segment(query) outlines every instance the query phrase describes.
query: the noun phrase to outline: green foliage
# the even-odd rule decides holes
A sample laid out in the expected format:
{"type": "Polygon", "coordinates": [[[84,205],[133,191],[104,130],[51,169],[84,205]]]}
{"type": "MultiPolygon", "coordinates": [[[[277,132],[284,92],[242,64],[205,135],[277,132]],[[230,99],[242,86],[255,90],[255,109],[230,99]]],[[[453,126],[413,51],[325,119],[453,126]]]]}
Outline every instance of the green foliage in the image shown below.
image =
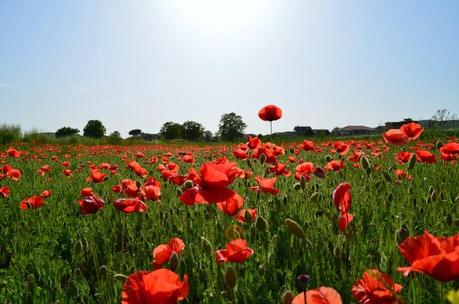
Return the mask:
{"type": "Polygon", "coordinates": [[[168,122],[164,123],[160,131],[161,138],[162,137],[166,139],[176,139],[183,138],[184,131],[184,127],[180,124],[173,122],[168,122]]]}
{"type": "Polygon", "coordinates": [[[183,138],[189,140],[195,141],[203,138],[205,129],[202,125],[202,124],[192,121],[185,121],[183,125],[183,138]]]}
{"type": "Polygon", "coordinates": [[[231,112],[232,113],[223,114],[220,121],[219,126],[218,136],[220,136],[223,140],[232,141],[239,139],[243,136],[244,131],[247,126],[243,121],[241,116],[231,112]]]}
{"type": "Polygon", "coordinates": [[[83,130],[84,134],[82,134],[86,137],[97,138],[101,138],[105,135],[106,131],[106,129],[103,125],[101,121],[97,120],[90,120],[86,125],[83,130]]]}
{"type": "Polygon", "coordinates": [[[78,135],[77,134],[80,132],[79,129],[68,127],[63,127],[59,129],[55,132],[56,139],[57,138],[66,137],[78,135]]]}
{"type": "Polygon", "coordinates": [[[20,140],[21,136],[21,129],[19,125],[7,124],[4,124],[0,125],[0,144],[4,145],[5,144],[20,140]]]}
{"type": "Polygon", "coordinates": [[[109,144],[113,144],[116,145],[120,144],[123,140],[119,131],[114,131],[107,137],[107,141],[109,144]]]}
{"type": "Polygon", "coordinates": [[[128,134],[132,136],[137,136],[141,135],[142,131],[139,129],[134,129],[130,131],[129,132],[128,134]]]}

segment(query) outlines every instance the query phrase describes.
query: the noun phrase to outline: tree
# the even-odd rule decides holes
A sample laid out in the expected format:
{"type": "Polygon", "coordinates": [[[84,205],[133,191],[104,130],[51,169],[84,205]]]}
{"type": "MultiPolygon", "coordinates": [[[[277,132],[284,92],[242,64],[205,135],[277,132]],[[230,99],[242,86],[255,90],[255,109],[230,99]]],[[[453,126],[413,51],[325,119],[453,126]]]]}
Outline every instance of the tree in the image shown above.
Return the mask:
{"type": "Polygon", "coordinates": [[[453,113],[446,109],[438,109],[431,119],[435,121],[442,121],[455,120],[457,119],[457,115],[453,113]]]}
{"type": "Polygon", "coordinates": [[[129,132],[128,134],[135,137],[136,136],[137,136],[141,135],[142,131],[139,129],[134,129],[130,131],[129,132]]]}
{"type": "Polygon", "coordinates": [[[213,135],[211,131],[207,130],[204,133],[204,140],[207,141],[212,141],[213,139],[213,135]]]}
{"type": "Polygon", "coordinates": [[[55,132],[55,135],[57,138],[74,136],[78,134],[80,132],[79,129],[68,127],[63,127],[59,129],[55,132]]]}
{"type": "Polygon", "coordinates": [[[86,137],[98,138],[102,138],[105,134],[106,133],[106,129],[103,125],[101,121],[97,120],[90,120],[86,125],[84,128],[83,133],[84,131],[83,135],[86,137]]]}
{"type": "Polygon", "coordinates": [[[204,135],[204,131],[205,131],[204,127],[199,123],[192,121],[186,121],[183,125],[183,137],[184,139],[193,140],[197,140],[201,139],[204,135]]]}
{"type": "Polygon", "coordinates": [[[121,135],[119,131],[114,131],[109,135],[107,139],[108,139],[108,143],[113,144],[120,144],[122,141],[121,135]]]}
{"type": "Polygon", "coordinates": [[[184,127],[180,124],[173,122],[168,122],[164,123],[160,131],[161,138],[162,137],[168,139],[173,139],[182,138],[184,131],[184,127]]]}
{"type": "Polygon", "coordinates": [[[238,138],[241,138],[245,129],[248,126],[243,122],[242,117],[233,112],[231,113],[223,114],[220,121],[219,126],[218,136],[225,140],[233,141],[238,138]]]}

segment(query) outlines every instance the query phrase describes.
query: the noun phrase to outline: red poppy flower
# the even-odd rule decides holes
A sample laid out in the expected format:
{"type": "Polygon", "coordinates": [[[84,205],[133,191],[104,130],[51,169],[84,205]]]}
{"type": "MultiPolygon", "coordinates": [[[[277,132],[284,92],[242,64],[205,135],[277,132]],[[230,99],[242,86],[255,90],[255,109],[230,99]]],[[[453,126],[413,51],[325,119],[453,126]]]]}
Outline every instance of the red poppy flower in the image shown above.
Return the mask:
{"type": "Polygon", "coordinates": [[[138,196],[139,188],[136,181],[128,179],[124,179],[121,181],[120,188],[121,192],[126,196],[132,198],[134,198],[138,196]]]}
{"type": "Polygon", "coordinates": [[[144,184],[140,189],[142,196],[145,200],[150,200],[154,201],[158,200],[161,196],[161,186],[159,181],[152,177],[151,176],[144,184]]]}
{"type": "Polygon", "coordinates": [[[351,184],[344,182],[337,186],[333,192],[332,198],[337,209],[342,211],[346,211],[350,210],[351,204],[351,196],[350,189],[352,188],[351,184]]]}
{"type": "Polygon", "coordinates": [[[250,149],[255,149],[261,146],[262,144],[261,140],[256,136],[255,137],[251,137],[249,134],[248,138],[248,142],[247,144],[250,149]]]}
{"type": "Polygon", "coordinates": [[[8,177],[15,181],[17,181],[21,178],[22,174],[18,169],[14,169],[14,168],[10,170],[5,174],[8,176],[8,177]]]}
{"type": "Polygon", "coordinates": [[[276,162],[274,165],[268,168],[268,171],[275,174],[276,175],[282,175],[287,177],[291,174],[286,165],[279,162],[276,162]]]}
{"type": "Polygon", "coordinates": [[[72,170],[70,169],[65,169],[61,172],[65,175],[68,176],[72,176],[72,170]]]}
{"type": "Polygon", "coordinates": [[[241,239],[237,239],[230,242],[226,244],[226,249],[218,250],[216,252],[216,259],[218,264],[225,262],[236,262],[241,263],[248,259],[249,257],[253,255],[254,251],[250,248],[245,240],[241,239]]]}
{"type": "Polygon", "coordinates": [[[408,139],[404,132],[399,129],[391,129],[384,133],[383,134],[384,140],[388,143],[399,145],[405,143],[408,139]]]}
{"type": "Polygon", "coordinates": [[[240,147],[233,149],[233,154],[237,159],[246,160],[248,157],[247,150],[245,150],[240,147]]]}
{"type": "Polygon", "coordinates": [[[339,229],[343,232],[345,231],[347,227],[353,219],[353,215],[350,213],[346,211],[341,211],[338,220],[338,225],[339,229]]]}
{"type": "Polygon", "coordinates": [[[402,151],[398,153],[395,156],[396,161],[400,164],[405,163],[407,163],[413,154],[414,153],[411,153],[406,151],[402,151]]]}
{"type": "Polygon", "coordinates": [[[44,199],[41,197],[37,195],[32,197],[31,197],[24,200],[20,202],[20,208],[23,210],[32,209],[36,209],[41,207],[44,203],[44,199]]]}
{"type": "MultiPolygon", "coordinates": [[[[91,169],[90,171],[90,175],[87,179],[88,182],[92,181],[92,182],[96,183],[100,183],[106,180],[107,179],[107,175],[106,174],[99,171],[97,170],[99,169],[91,169]]],[[[64,171],[66,171],[65,169],[64,171]]]]}
{"type": "Polygon", "coordinates": [[[141,166],[138,162],[134,161],[130,161],[128,165],[128,168],[132,169],[137,175],[143,178],[147,177],[148,173],[148,170],[147,170],[141,166]]]}
{"type": "Polygon", "coordinates": [[[233,196],[232,196],[225,201],[223,202],[219,202],[216,204],[218,208],[226,214],[231,216],[236,215],[243,206],[244,204],[244,198],[235,192],[234,192],[233,196]]]}
{"type": "Polygon", "coordinates": [[[121,304],[159,303],[164,304],[175,304],[188,296],[189,290],[187,275],[184,275],[183,282],[181,282],[179,276],[173,271],[166,269],[158,269],[151,272],[143,271],[136,272],[130,275],[124,284],[122,291],[121,300],[121,304]]]}
{"type": "Polygon", "coordinates": [[[401,169],[396,169],[395,172],[396,176],[398,179],[402,179],[404,178],[408,180],[412,180],[413,178],[412,176],[405,171],[401,169]]]}
{"type": "Polygon", "coordinates": [[[454,142],[450,142],[450,143],[444,145],[439,149],[441,154],[441,159],[449,161],[458,159],[459,157],[459,143],[454,142]]]}
{"type": "Polygon", "coordinates": [[[247,222],[248,221],[253,222],[256,220],[257,216],[257,210],[255,209],[250,209],[243,209],[238,212],[237,213],[237,214],[233,216],[238,222],[243,223],[247,222]]]}
{"type": "Polygon", "coordinates": [[[205,202],[212,203],[223,202],[234,195],[234,191],[226,188],[232,183],[236,177],[240,177],[244,175],[244,171],[238,168],[235,163],[229,162],[226,158],[222,158],[215,161],[206,163],[203,164],[200,169],[200,177],[194,180],[195,186],[184,191],[180,197],[181,201],[188,205],[205,202]]]}
{"type": "Polygon", "coordinates": [[[423,128],[420,124],[413,122],[409,123],[408,123],[401,126],[400,129],[403,133],[408,139],[409,140],[414,140],[419,138],[419,137],[422,133],[424,129],[423,128]]]}
{"type": "Polygon", "coordinates": [[[328,287],[319,287],[319,288],[311,290],[306,291],[306,303],[305,300],[305,292],[300,293],[295,297],[291,303],[292,304],[342,304],[341,298],[338,292],[332,288],[328,287]]]}
{"type": "Polygon", "coordinates": [[[345,166],[345,165],[344,161],[340,160],[330,160],[325,167],[325,169],[333,171],[338,171],[344,168],[345,166]]]}
{"type": "Polygon", "coordinates": [[[306,140],[304,140],[302,144],[299,145],[299,148],[301,148],[306,151],[314,151],[315,149],[315,147],[314,142],[306,140]]]}
{"type": "Polygon", "coordinates": [[[258,186],[254,186],[250,187],[251,190],[257,192],[262,192],[274,194],[278,194],[280,190],[276,188],[274,188],[274,186],[276,182],[276,178],[264,178],[257,176],[255,178],[258,184],[258,186]]]}
{"type": "Polygon", "coordinates": [[[343,156],[347,154],[349,150],[350,146],[350,145],[340,141],[336,142],[333,145],[336,152],[343,156]]]}
{"type": "Polygon", "coordinates": [[[163,244],[156,246],[152,253],[153,261],[152,265],[155,269],[161,267],[161,266],[169,261],[171,256],[174,252],[178,254],[185,248],[185,243],[179,238],[172,238],[167,244],[163,244]]]}
{"type": "Polygon", "coordinates": [[[14,158],[19,158],[21,156],[21,152],[17,150],[12,147],[9,147],[6,152],[7,152],[8,155],[14,158]]]}
{"type": "Polygon", "coordinates": [[[79,201],[80,209],[80,213],[83,214],[91,214],[95,213],[100,209],[104,207],[104,202],[101,198],[94,196],[96,195],[91,195],[89,196],[85,196],[80,200],[79,201]]]}
{"type": "Polygon", "coordinates": [[[424,150],[417,150],[416,153],[416,160],[419,162],[431,163],[435,163],[436,162],[435,155],[428,151],[424,150]]]}
{"type": "Polygon", "coordinates": [[[258,112],[258,116],[261,117],[259,118],[265,121],[274,121],[280,119],[282,116],[282,110],[278,107],[274,105],[268,105],[264,107],[258,112]]]}
{"type": "Polygon", "coordinates": [[[412,237],[405,240],[398,246],[401,253],[412,265],[408,267],[399,267],[397,270],[402,272],[406,277],[412,271],[424,273],[439,281],[445,282],[459,279],[459,233],[451,237],[436,237],[425,231],[423,235],[416,237],[412,237]]]}
{"type": "Polygon", "coordinates": [[[307,180],[311,180],[311,176],[314,172],[314,166],[312,162],[304,162],[300,164],[295,168],[295,179],[299,181],[301,180],[301,177],[303,177],[307,180]]]}
{"type": "Polygon", "coordinates": [[[44,199],[50,197],[52,193],[50,193],[52,192],[48,190],[44,190],[40,195],[40,197],[42,197],[44,199]]]}
{"type": "Polygon", "coordinates": [[[132,213],[137,212],[142,213],[147,211],[147,206],[142,200],[130,198],[126,199],[122,198],[118,199],[114,202],[114,205],[117,209],[122,211],[126,213],[132,213]]]}
{"type": "Polygon", "coordinates": [[[10,189],[6,186],[2,186],[1,188],[0,186],[0,197],[1,195],[4,199],[5,198],[9,197],[10,193],[10,189]]]}
{"type": "Polygon", "coordinates": [[[403,289],[401,285],[394,283],[390,276],[376,269],[371,269],[364,272],[363,276],[352,286],[351,292],[355,300],[360,304],[399,304],[403,303],[397,294],[403,289]]]}
{"type": "Polygon", "coordinates": [[[80,194],[83,196],[90,196],[94,195],[93,189],[89,187],[86,187],[84,188],[80,191],[80,194]]]}

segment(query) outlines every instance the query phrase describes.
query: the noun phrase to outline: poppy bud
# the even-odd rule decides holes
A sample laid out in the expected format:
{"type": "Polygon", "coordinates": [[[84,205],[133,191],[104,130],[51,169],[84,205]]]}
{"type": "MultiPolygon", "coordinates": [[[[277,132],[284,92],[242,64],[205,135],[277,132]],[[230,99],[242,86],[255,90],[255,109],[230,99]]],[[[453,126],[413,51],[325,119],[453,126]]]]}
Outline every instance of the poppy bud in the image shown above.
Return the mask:
{"type": "Polygon", "coordinates": [[[320,178],[325,178],[326,174],[326,170],[325,170],[321,167],[316,167],[314,170],[314,175],[320,178]]]}
{"type": "Polygon", "coordinates": [[[387,171],[383,171],[383,176],[386,181],[391,182],[392,180],[391,176],[390,175],[387,171]]]}
{"type": "Polygon", "coordinates": [[[392,202],[393,200],[393,194],[391,193],[390,192],[387,196],[387,200],[388,202],[392,202]]]}
{"type": "Polygon", "coordinates": [[[453,222],[453,220],[451,214],[447,214],[445,217],[445,221],[448,226],[451,226],[453,222]]]}
{"type": "Polygon", "coordinates": [[[294,154],[295,150],[292,148],[289,149],[290,154],[294,154]]]}
{"type": "Polygon", "coordinates": [[[438,195],[436,190],[433,190],[431,193],[430,197],[432,202],[436,202],[438,199],[438,195]]]}
{"type": "Polygon", "coordinates": [[[263,154],[261,154],[260,159],[260,163],[263,164],[264,164],[266,160],[266,156],[263,152],[263,154]]]}
{"type": "Polygon", "coordinates": [[[330,162],[332,160],[332,156],[330,155],[326,155],[325,157],[325,161],[328,162],[330,162]]]}
{"type": "Polygon", "coordinates": [[[5,287],[7,286],[7,282],[5,280],[1,280],[0,283],[0,290],[1,290],[5,287]]]}
{"type": "Polygon", "coordinates": [[[178,266],[180,261],[179,258],[178,254],[174,251],[173,251],[172,255],[171,255],[169,260],[170,266],[170,270],[175,271],[175,268],[176,270],[178,266]]]}
{"type": "Polygon", "coordinates": [[[306,176],[301,176],[300,181],[301,188],[304,190],[306,187],[307,181],[305,177],[306,176]]]}
{"type": "Polygon", "coordinates": [[[319,202],[320,198],[320,193],[318,192],[313,192],[310,197],[311,201],[315,202],[319,202]]]}
{"type": "Polygon", "coordinates": [[[459,197],[458,195],[455,199],[455,203],[459,203],[459,197]]]}
{"type": "Polygon", "coordinates": [[[79,278],[83,277],[83,275],[80,269],[81,268],[77,268],[74,273],[75,277],[79,278]]]}
{"type": "Polygon", "coordinates": [[[372,171],[371,168],[367,168],[366,170],[365,168],[365,171],[367,175],[370,175],[372,171]]]}
{"type": "Polygon", "coordinates": [[[368,160],[365,156],[361,156],[360,161],[360,163],[363,169],[367,170],[370,169],[370,164],[368,160]]]}
{"type": "Polygon", "coordinates": [[[189,189],[193,187],[193,181],[191,180],[186,180],[184,183],[184,187],[185,189],[189,189]]]}
{"type": "Polygon", "coordinates": [[[412,154],[408,162],[408,169],[410,170],[414,168],[416,163],[416,155],[414,152],[413,155],[412,154]]]}
{"type": "Polygon", "coordinates": [[[285,223],[289,232],[299,238],[304,238],[305,236],[304,230],[301,227],[298,223],[293,220],[289,218],[288,217],[285,221],[285,223]]]}
{"type": "Polygon", "coordinates": [[[201,237],[201,245],[204,250],[209,253],[212,253],[212,246],[209,240],[202,236],[201,237]]]}
{"type": "Polygon", "coordinates": [[[176,188],[176,190],[177,196],[181,196],[182,194],[182,189],[180,188],[176,188]]]}
{"type": "Polygon", "coordinates": [[[107,266],[106,265],[102,265],[99,269],[100,276],[105,278],[107,276],[108,270],[107,266]]]}
{"type": "Polygon", "coordinates": [[[78,240],[75,245],[74,247],[74,251],[76,255],[78,255],[82,252],[83,248],[83,244],[82,244],[81,240],[78,240]]]}
{"type": "Polygon", "coordinates": [[[283,203],[286,205],[288,202],[288,196],[285,194],[283,197],[283,203]]]}
{"type": "Polygon", "coordinates": [[[236,271],[232,266],[228,266],[225,272],[224,279],[225,279],[225,283],[228,289],[232,289],[236,286],[237,280],[237,275],[236,271]]]}
{"type": "Polygon", "coordinates": [[[118,273],[119,274],[116,274],[112,277],[117,280],[124,281],[128,278],[126,275],[118,273]]]}
{"type": "Polygon", "coordinates": [[[248,159],[246,160],[248,167],[252,169],[253,167],[251,163],[250,159],[248,159]]]}
{"type": "Polygon", "coordinates": [[[267,228],[267,222],[263,217],[259,216],[256,221],[255,225],[257,229],[257,230],[261,231],[261,232],[266,230],[267,228]]]}
{"type": "Polygon", "coordinates": [[[310,277],[306,274],[300,274],[297,278],[298,284],[302,290],[306,290],[309,283],[309,281],[310,277]]]}
{"type": "Polygon", "coordinates": [[[403,225],[399,228],[397,236],[397,241],[399,244],[405,240],[405,239],[409,237],[409,233],[408,228],[404,225],[403,225]]]}
{"type": "Polygon", "coordinates": [[[300,191],[301,187],[300,183],[295,183],[293,186],[294,190],[298,191],[299,189],[300,191]]]}
{"type": "Polygon", "coordinates": [[[439,149],[443,146],[443,142],[440,140],[439,139],[436,143],[436,148],[439,149]]]}
{"type": "Polygon", "coordinates": [[[250,222],[252,221],[252,217],[250,213],[251,212],[245,211],[244,214],[244,218],[245,222],[251,223],[250,222]]]}
{"type": "Polygon", "coordinates": [[[289,290],[287,290],[282,294],[281,299],[282,304],[291,304],[293,301],[294,297],[291,291],[289,290]]]}

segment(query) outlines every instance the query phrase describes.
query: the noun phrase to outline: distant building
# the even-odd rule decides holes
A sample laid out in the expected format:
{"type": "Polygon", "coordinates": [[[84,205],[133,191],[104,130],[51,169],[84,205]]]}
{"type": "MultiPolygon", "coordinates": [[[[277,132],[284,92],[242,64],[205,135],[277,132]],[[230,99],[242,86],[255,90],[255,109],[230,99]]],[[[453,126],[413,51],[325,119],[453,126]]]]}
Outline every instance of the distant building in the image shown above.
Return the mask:
{"type": "Polygon", "coordinates": [[[159,134],[142,133],[141,133],[139,137],[144,140],[147,141],[152,141],[158,139],[159,139],[159,134]]]}
{"type": "Polygon", "coordinates": [[[410,118],[406,118],[402,121],[392,122],[386,122],[385,125],[385,129],[386,131],[390,129],[397,129],[401,127],[404,124],[412,122],[417,122],[415,121],[414,121],[410,118]]]}
{"type": "Polygon", "coordinates": [[[302,136],[312,135],[313,133],[312,128],[309,126],[296,126],[295,128],[294,126],[294,131],[295,135],[302,136]]]}
{"type": "Polygon", "coordinates": [[[369,135],[379,133],[377,129],[369,127],[363,126],[348,126],[341,128],[337,128],[333,130],[333,135],[340,136],[364,135],[369,135]]]}
{"type": "Polygon", "coordinates": [[[440,128],[446,130],[455,130],[459,129],[459,120],[447,120],[443,121],[427,120],[420,120],[418,123],[425,129],[436,128],[440,128]]]}
{"type": "Polygon", "coordinates": [[[315,135],[329,135],[330,133],[331,132],[327,129],[312,129],[312,133],[315,135]]]}

